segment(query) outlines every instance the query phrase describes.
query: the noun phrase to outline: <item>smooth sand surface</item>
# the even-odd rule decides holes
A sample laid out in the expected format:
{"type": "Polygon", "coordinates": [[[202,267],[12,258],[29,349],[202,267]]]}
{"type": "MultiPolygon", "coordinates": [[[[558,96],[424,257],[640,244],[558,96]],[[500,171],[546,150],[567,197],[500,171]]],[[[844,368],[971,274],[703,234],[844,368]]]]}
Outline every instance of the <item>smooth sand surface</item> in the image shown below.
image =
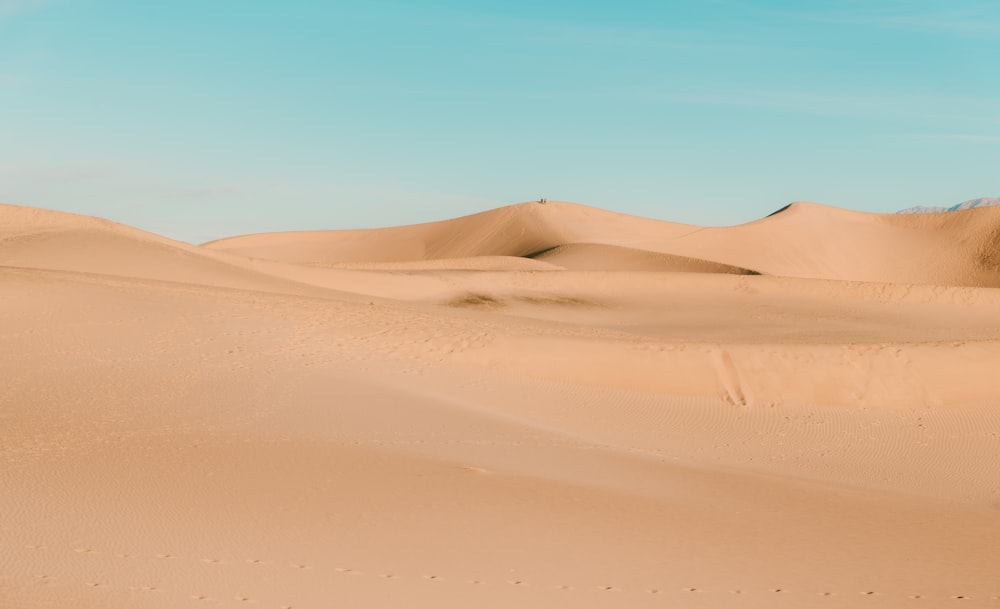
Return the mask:
{"type": "Polygon", "coordinates": [[[260,234],[191,246],[103,220],[0,204],[0,608],[646,608],[983,608],[1000,606],[1000,289],[1000,208],[911,216],[866,214],[801,203],[755,222],[735,227],[702,228],[627,216],[567,203],[524,203],[449,221],[387,229],[260,234]]]}

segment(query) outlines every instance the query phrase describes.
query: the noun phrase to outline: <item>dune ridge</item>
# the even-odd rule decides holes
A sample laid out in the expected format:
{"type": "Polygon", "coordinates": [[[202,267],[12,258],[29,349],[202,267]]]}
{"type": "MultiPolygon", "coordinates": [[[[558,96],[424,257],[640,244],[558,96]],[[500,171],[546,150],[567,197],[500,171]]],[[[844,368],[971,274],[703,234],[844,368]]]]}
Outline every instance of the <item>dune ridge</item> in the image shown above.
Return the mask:
{"type": "Polygon", "coordinates": [[[98,218],[6,205],[0,210],[0,607],[162,608],[237,607],[485,608],[736,607],[743,609],[993,607],[1000,601],[996,466],[1000,453],[1000,397],[992,378],[1000,355],[996,252],[1000,207],[914,216],[869,214],[801,202],[743,226],[703,228],[630,216],[563,202],[531,202],[440,222],[383,229],[252,234],[194,246],[98,218]]]}
{"type": "MultiPolygon", "coordinates": [[[[545,204],[523,203],[448,221],[386,229],[269,233],[228,238],[204,244],[209,249],[286,262],[325,264],[399,262],[479,256],[515,256],[554,260],[553,255],[569,259],[567,248],[604,248],[584,265],[591,271],[604,264],[611,270],[727,269],[723,272],[751,272],[779,276],[873,282],[1000,287],[1000,207],[982,207],[944,214],[877,214],[851,211],[813,203],[797,202],[759,220],[736,226],[702,228],[617,214],[553,200],[545,204]],[[676,257],[672,263],[654,254],[676,257]],[[647,251],[645,262],[636,252],[647,251]],[[681,263],[680,258],[702,261],[681,263]]],[[[585,256],[572,256],[579,264],[585,256]]]]}
{"type": "Polygon", "coordinates": [[[4,204],[0,204],[0,266],[83,272],[224,287],[281,291],[295,291],[294,282],[285,277],[267,273],[250,261],[170,239],[125,225],[94,217],[4,204]]]}
{"type": "Polygon", "coordinates": [[[995,287],[1000,285],[1000,268],[996,253],[1000,244],[1000,208],[984,207],[942,215],[905,215],[856,212],[810,203],[794,203],[778,213],[741,226],[706,229],[680,237],[668,246],[673,253],[702,257],[756,269],[762,273],[782,276],[880,282],[995,287]]]}
{"type": "Polygon", "coordinates": [[[529,256],[569,242],[585,241],[624,245],[636,239],[654,239],[681,234],[695,228],[686,225],[631,216],[566,202],[549,201],[545,203],[529,202],[508,206],[455,219],[410,226],[363,230],[268,233],[227,238],[203,244],[207,248],[240,253],[247,256],[302,263],[393,262],[477,256],[529,256]]]}

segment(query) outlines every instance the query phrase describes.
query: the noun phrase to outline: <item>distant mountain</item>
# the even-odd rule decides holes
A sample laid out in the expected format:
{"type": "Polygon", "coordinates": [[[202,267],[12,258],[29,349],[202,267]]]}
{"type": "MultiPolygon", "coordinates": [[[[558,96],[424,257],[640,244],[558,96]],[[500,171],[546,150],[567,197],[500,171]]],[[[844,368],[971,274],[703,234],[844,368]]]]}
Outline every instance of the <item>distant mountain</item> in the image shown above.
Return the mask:
{"type": "Polygon", "coordinates": [[[964,210],[978,207],[1000,205],[1000,198],[977,198],[950,207],[930,206],[917,206],[904,209],[896,212],[902,214],[925,213],[939,213],[943,212],[964,210]]]}

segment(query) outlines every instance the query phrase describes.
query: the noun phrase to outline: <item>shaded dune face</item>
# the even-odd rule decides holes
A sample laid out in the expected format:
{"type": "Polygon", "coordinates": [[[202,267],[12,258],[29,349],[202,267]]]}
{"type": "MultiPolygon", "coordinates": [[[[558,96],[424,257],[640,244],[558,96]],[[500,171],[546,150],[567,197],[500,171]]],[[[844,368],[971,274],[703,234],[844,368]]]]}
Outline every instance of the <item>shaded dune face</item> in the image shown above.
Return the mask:
{"type": "Polygon", "coordinates": [[[567,270],[586,271],[638,271],[671,272],[713,273],[741,275],[755,275],[760,273],[747,269],[708,260],[612,245],[588,243],[575,243],[558,246],[530,256],[530,258],[557,265],[567,270]]]}

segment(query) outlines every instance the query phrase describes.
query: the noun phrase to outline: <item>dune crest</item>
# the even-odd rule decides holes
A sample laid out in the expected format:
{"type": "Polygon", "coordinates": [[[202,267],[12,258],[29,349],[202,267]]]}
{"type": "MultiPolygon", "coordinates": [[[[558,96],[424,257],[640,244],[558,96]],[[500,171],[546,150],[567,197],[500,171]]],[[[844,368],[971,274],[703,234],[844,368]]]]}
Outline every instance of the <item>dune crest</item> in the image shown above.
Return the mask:
{"type": "Polygon", "coordinates": [[[571,242],[586,241],[624,245],[635,239],[656,239],[681,234],[695,228],[685,225],[636,217],[565,202],[547,201],[546,203],[530,202],[508,206],[456,219],[402,227],[340,231],[310,231],[261,234],[227,238],[204,244],[208,248],[239,253],[246,256],[302,263],[391,262],[478,256],[522,256],[526,257],[571,242]]]}
{"type": "Polygon", "coordinates": [[[1000,207],[983,207],[945,214],[876,214],[846,210],[814,203],[797,202],[759,220],[736,226],[703,228],[624,215],[570,203],[550,202],[518,204],[447,221],[382,229],[272,233],[233,237],[204,244],[205,248],[257,258],[307,264],[332,265],[440,260],[486,256],[530,257],[554,262],[558,257],[588,270],[635,270],[648,269],[704,272],[753,273],[790,277],[895,283],[1000,287],[1000,207]]]}
{"type": "Polygon", "coordinates": [[[818,204],[799,202],[759,220],[738,226],[708,228],[679,237],[656,248],[671,253],[701,258],[756,270],[763,274],[792,277],[895,283],[990,287],[1000,286],[1000,270],[995,253],[1000,245],[1000,207],[985,207],[943,215],[905,215],[856,212],[818,204]]]}
{"type": "Polygon", "coordinates": [[[278,291],[294,291],[293,282],[257,269],[248,261],[163,237],[125,225],[93,217],[10,205],[0,204],[0,265],[4,266],[112,275],[116,276],[224,287],[278,291]]]}

